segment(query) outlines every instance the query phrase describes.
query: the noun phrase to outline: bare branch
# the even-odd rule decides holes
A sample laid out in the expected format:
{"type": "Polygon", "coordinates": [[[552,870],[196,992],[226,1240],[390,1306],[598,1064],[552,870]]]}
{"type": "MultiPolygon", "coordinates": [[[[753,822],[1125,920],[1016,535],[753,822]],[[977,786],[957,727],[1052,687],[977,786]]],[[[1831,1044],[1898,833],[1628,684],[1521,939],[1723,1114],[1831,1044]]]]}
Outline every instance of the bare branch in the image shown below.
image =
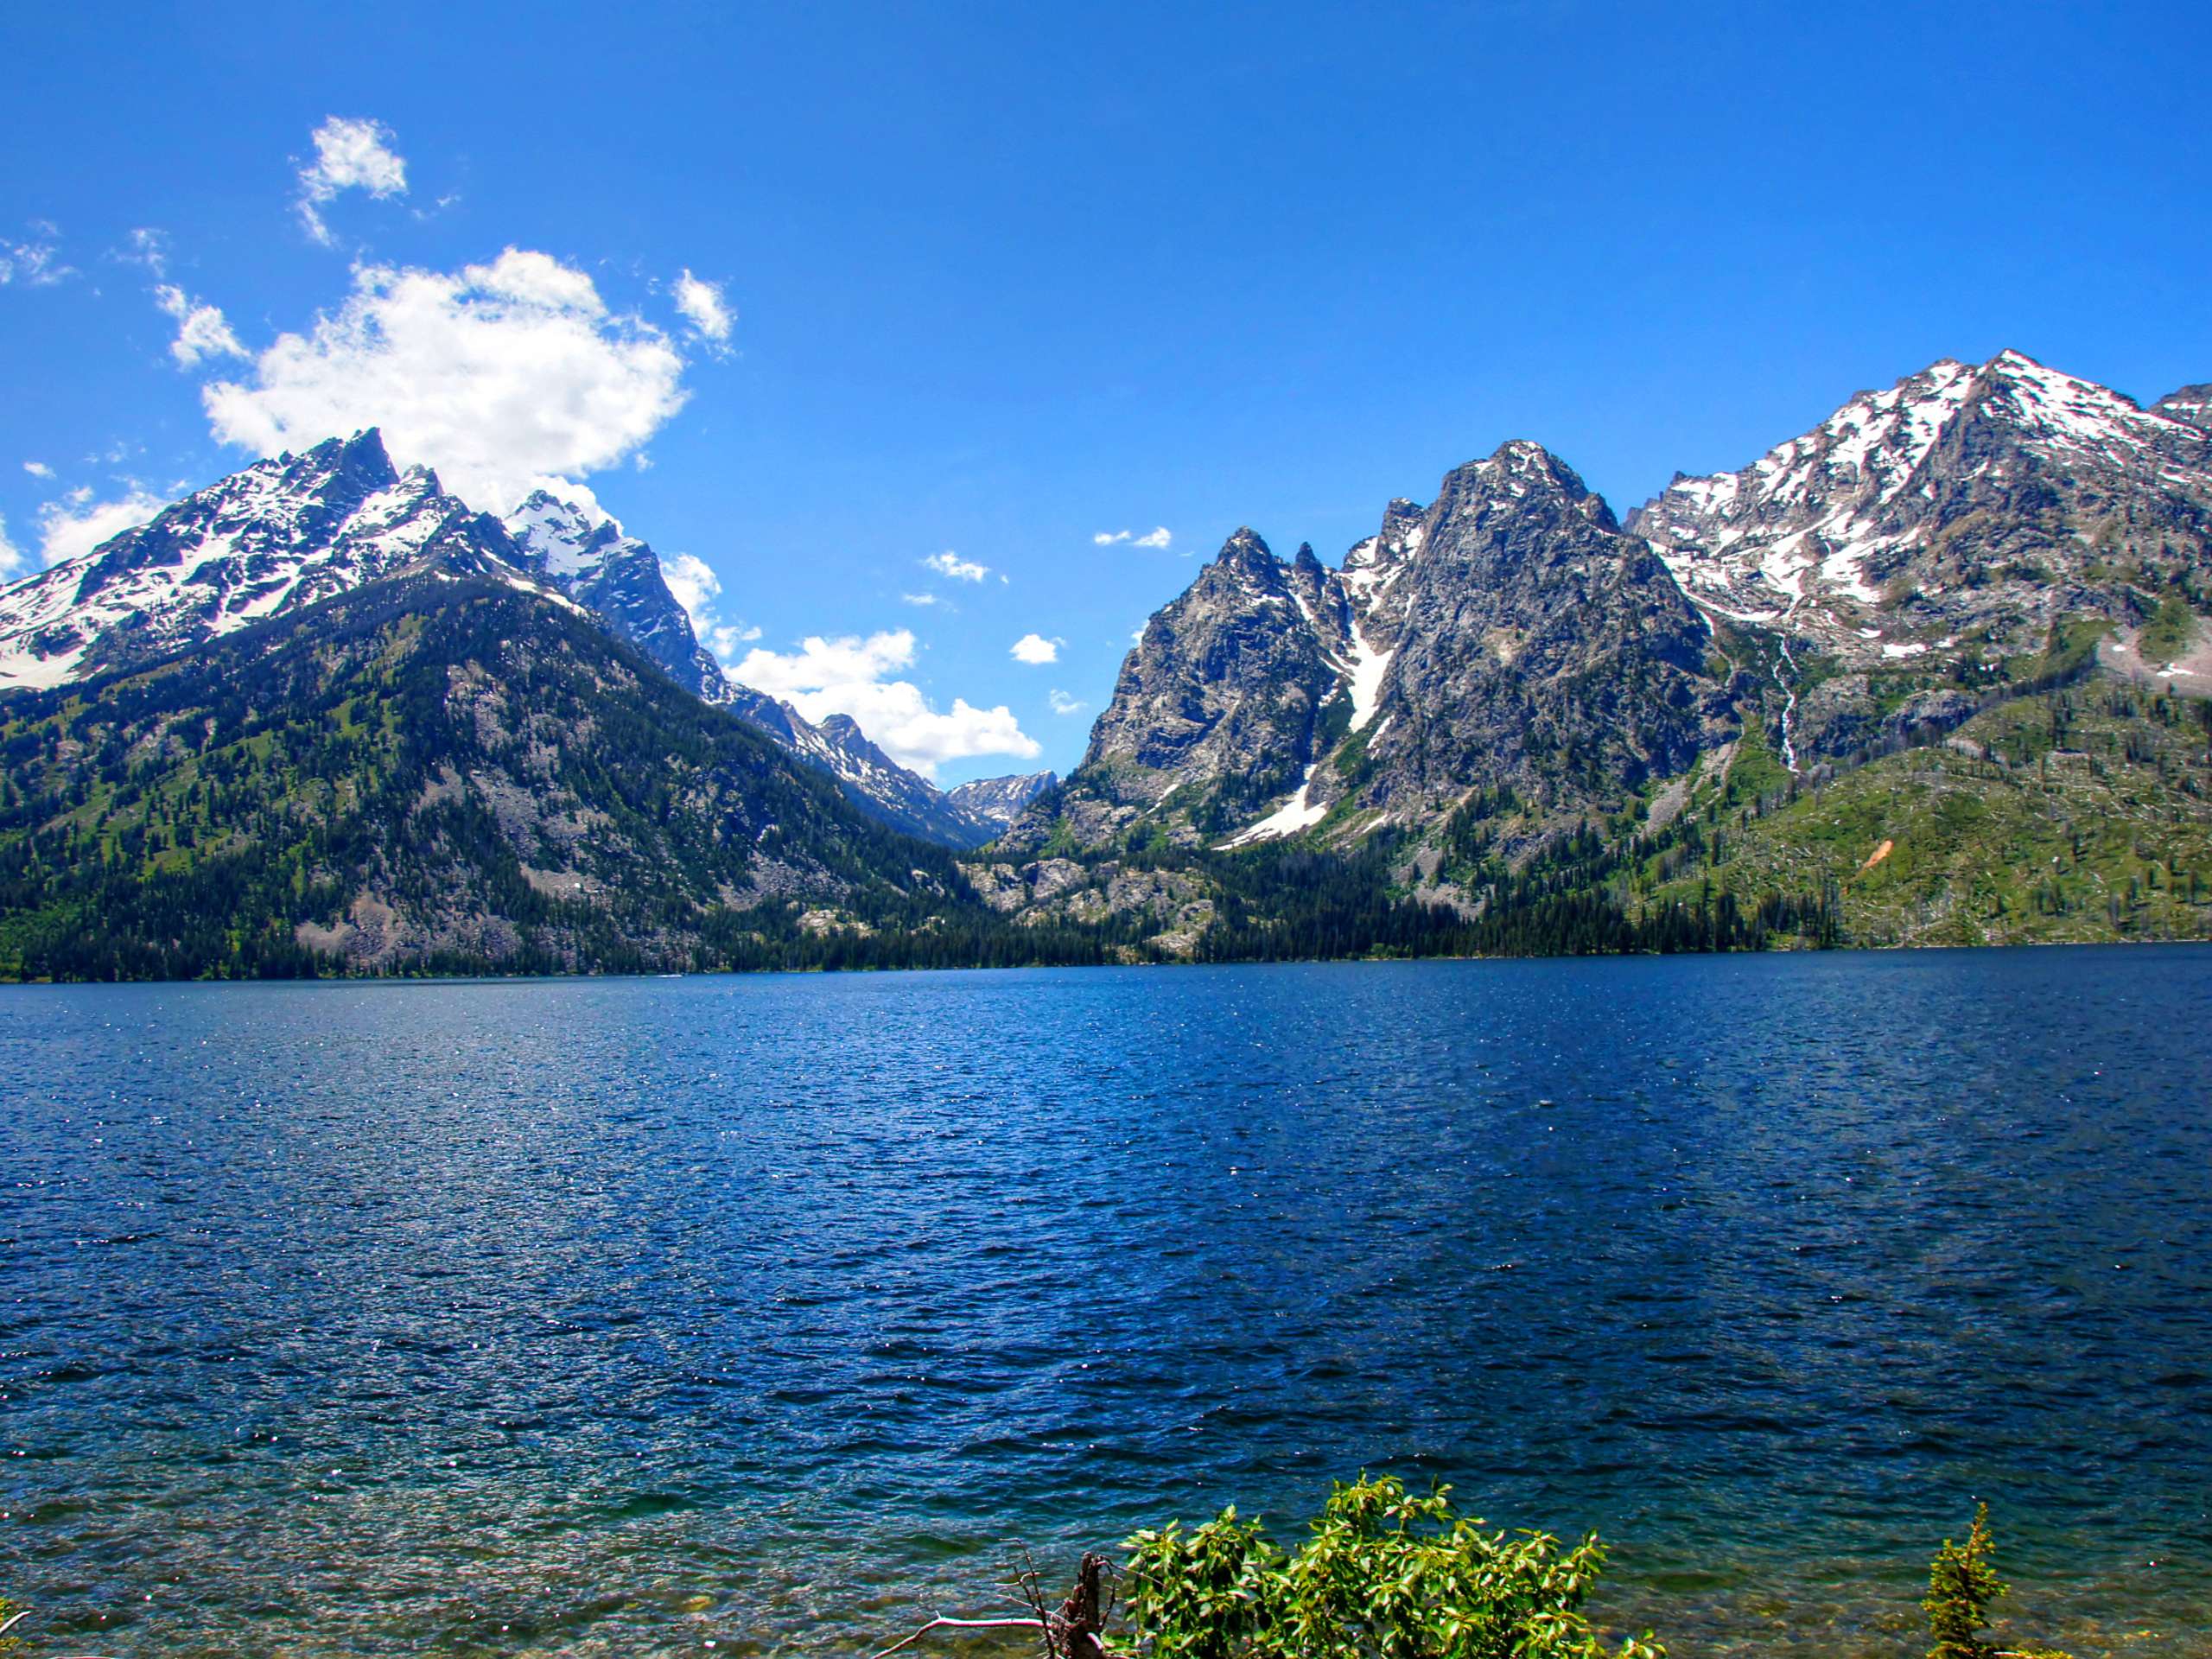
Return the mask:
{"type": "Polygon", "coordinates": [[[987,1619],[964,1619],[938,1616],[905,1638],[874,1656],[874,1659],[885,1659],[939,1628],[967,1630],[1004,1629],[1044,1629],[1043,1621],[1034,1618],[987,1619]]]}

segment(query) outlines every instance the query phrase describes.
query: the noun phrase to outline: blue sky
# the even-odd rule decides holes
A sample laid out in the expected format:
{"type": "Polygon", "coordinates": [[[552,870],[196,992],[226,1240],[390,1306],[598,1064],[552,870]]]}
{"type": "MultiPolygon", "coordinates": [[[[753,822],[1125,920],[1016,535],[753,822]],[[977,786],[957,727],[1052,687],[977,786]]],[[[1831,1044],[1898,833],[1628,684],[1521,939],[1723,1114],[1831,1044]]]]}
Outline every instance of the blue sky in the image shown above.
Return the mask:
{"type": "Polygon", "coordinates": [[[1559,3],[1459,6],[500,7],[10,9],[0,22],[0,514],[21,569],[83,537],[87,518],[232,471],[260,442],[386,399],[450,482],[569,475],[710,594],[730,660],[841,707],[943,781],[1075,761],[1131,635],[1239,523],[1334,561],[1400,493],[1425,499],[1445,469],[1520,435],[1548,443],[1625,512],[1670,475],[1740,466],[1847,398],[1947,355],[1978,359],[2008,346],[2145,398],[2212,374],[2212,156],[2202,85],[2212,11],[2201,4],[1797,6],[1559,3]],[[458,360],[477,363],[499,432],[439,390],[458,360]]]}

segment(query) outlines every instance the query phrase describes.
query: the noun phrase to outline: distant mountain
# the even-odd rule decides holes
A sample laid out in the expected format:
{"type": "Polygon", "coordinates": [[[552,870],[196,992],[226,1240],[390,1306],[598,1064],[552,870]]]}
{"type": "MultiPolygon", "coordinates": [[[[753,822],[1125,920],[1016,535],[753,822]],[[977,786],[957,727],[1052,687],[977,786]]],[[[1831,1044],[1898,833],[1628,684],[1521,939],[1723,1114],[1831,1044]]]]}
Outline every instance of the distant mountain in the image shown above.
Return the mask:
{"type": "Polygon", "coordinates": [[[2212,391],[2188,386],[2145,409],[2120,394],[2006,352],[1979,367],[1948,361],[1848,402],[1823,424],[1738,473],[1676,480],[1623,524],[1560,460],[1521,442],[1452,473],[1432,503],[1391,502],[1380,529],[1331,569],[1305,548],[1287,563],[1245,528],[1141,632],[1078,769],[1024,812],[972,869],[987,903],[1029,922],[1086,918],[1184,954],[1291,952],[1438,937],[1381,897],[1451,906],[1478,949],[1670,949],[1741,938],[1976,939],[2212,933],[2207,729],[2169,696],[2212,694],[2212,391]],[[2056,781],[2089,730],[2130,766],[2126,790],[2108,787],[2113,758],[2093,753],[2088,789],[2056,781]],[[1878,802],[1913,847],[1866,815],[1848,835],[1817,804],[1846,777],[1863,814],[1878,802]],[[2141,834],[2074,873],[2094,843],[2081,815],[2120,810],[2141,834]],[[1925,810],[1917,755],[1948,743],[1942,812],[1925,810]],[[1910,886],[1912,913],[1870,911],[1858,894],[1910,886]],[[2004,869],[2005,849],[2035,848],[2045,876],[2004,869]]]}
{"type": "MultiPolygon", "coordinates": [[[[1676,481],[1630,518],[1630,529],[1650,539],[1690,597],[1718,621],[1765,630],[1829,666],[1791,709],[1793,748],[1832,755],[1861,744],[1882,721],[1884,672],[1907,666],[1923,677],[1953,674],[1966,689],[2004,678],[2005,660],[2043,652],[2060,620],[2101,620],[2125,632],[2140,627],[2170,594],[2193,610],[2212,600],[2212,442],[2193,390],[2145,411],[2128,397],[2006,351],[1979,367],[1946,359],[1879,392],[1859,393],[1820,426],[1738,472],[1676,481]]],[[[1956,689],[1921,704],[1923,713],[1964,707],[1956,689]]],[[[1803,681],[1784,669],[1777,677],[1795,690],[1803,681]]]]}
{"type": "Polygon", "coordinates": [[[166,509],[152,521],[73,560],[0,591],[0,689],[50,687],[186,651],[429,562],[538,586],[569,599],[702,700],[734,708],[801,760],[832,773],[856,804],[893,826],[953,847],[976,846],[998,827],[951,804],[928,781],[892,760],[848,721],[835,733],[815,728],[789,705],[732,683],[698,639],[649,543],[545,491],[535,492],[504,522],[478,512],[445,491],[428,467],[396,468],[375,429],[255,464],[166,509]]]}
{"type": "Polygon", "coordinates": [[[1096,959],[1097,947],[1028,929],[1012,934],[977,903],[949,853],[888,830],[731,711],[702,702],[573,605],[454,555],[229,632],[196,652],[0,703],[0,976],[87,977],[333,972],[664,970],[730,967],[1096,959]]]}
{"type": "Polygon", "coordinates": [[[689,617],[667,586],[658,556],[646,543],[626,534],[612,518],[594,523],[581,508],[541,490],[534,493],[504,523],[531,572],[556,585],[688,689],[711,703],[730,703],[734,690],[711,652],[698,643],[689,617]]]}
{"type": "Polygon", "coordinates": [[[973,780],[946,791],[946,798],[956,806],[998,830],[1010,825],[1033,800],[1058,784],[1057,773],[1048,771],[973,780]]]}

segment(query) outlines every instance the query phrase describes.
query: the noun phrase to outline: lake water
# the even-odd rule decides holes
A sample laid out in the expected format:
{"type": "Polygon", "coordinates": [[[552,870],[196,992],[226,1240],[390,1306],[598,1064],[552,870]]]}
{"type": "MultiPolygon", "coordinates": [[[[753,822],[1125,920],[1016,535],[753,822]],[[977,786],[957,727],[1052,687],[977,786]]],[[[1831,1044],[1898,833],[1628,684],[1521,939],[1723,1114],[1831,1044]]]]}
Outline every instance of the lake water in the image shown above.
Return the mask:
{"type": "Polygon", "coordinates": [[[1233,1501],[1290,1526],[1361,1467],[1445,1480],[1496,1523],[1602,1530],[1617,1562],[1599,1607],[1612,1625],[1652,1624],[1678,1654],[1910,1655],[1932,1545],[1991,1502],[2020,1633],[2095,1653],[2212,1655],[2212,950],[2134,950],[502,983],[15,988],[0,1000],[0,1592],[38,1608],[35,1650],[140,1656],[857,1652],[906,1632],[922,1605],[988,1610],[1010,1547],[1026,1543],[1057,1580],[1082,1547],[1233,1501]]]}

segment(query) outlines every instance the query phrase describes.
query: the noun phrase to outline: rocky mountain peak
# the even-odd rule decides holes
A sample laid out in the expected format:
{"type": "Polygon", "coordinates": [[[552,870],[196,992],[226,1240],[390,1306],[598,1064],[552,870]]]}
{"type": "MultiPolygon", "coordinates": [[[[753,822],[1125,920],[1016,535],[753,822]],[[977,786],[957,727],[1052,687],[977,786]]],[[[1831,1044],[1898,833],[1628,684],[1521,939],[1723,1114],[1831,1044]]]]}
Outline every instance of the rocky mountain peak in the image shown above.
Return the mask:
{"type": "Polygon", "coordinates": [[[1278,580],[1282,566],[1265,540],[1249,526],[1242,526],[1230,535],[1214,560],[1215,564],[1262,583],[1278,580]]]}
{"type": "Polygon", "coordinates": [[[2160,398],[2152,406],[2157,413],[2212,431],[2212,382],[2183,386],[2160,398]]]}
{"type": "Polygon", "coordinates": [[[1428,514],[1428,535],[1433,538],[1442,524],[1459,520],[1536,516],[1554,518],[1577,518],[1611,533],[1619,528],[1610,508],[1571,467],[1535,442],[1518,440],[1505,442],[1488,458],[1462,466],[1446,475],[1428,514]]]}

